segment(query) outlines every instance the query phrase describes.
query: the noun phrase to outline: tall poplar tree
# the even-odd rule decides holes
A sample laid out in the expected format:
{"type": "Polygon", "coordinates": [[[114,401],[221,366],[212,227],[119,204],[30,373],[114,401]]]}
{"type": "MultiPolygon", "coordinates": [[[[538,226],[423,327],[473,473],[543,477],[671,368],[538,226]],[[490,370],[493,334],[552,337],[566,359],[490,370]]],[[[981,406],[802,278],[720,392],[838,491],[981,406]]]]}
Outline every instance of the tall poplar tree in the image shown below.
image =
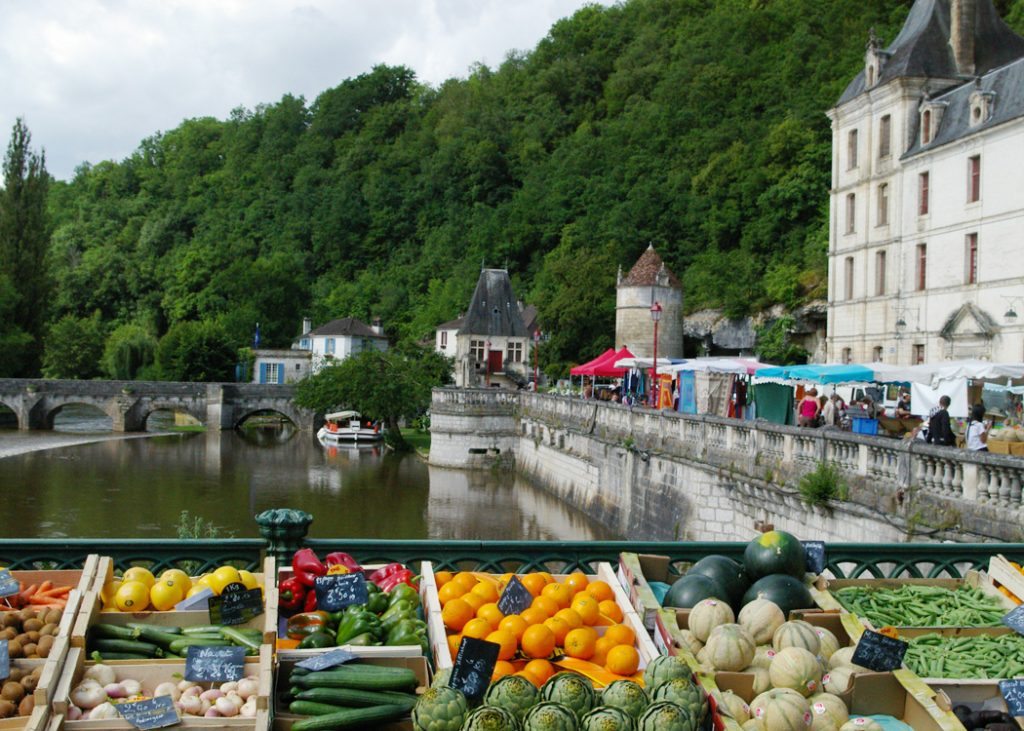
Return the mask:
{"type": "Polygon", "coordinates": [[[45,153],[32,151],[30,147],[31,135],[23,119],[17,118],[3,163],[3,188],[0,192],[0,273],[6,276],[16,292],[12,321],[8,325],[18,328],[32,339],[14,372],[5,375],[33,376],[38,374],[49,301],[49,280],[46,262],[49,234],[46,212],[46,202],[49,179],[45,169],[45,153]]]}

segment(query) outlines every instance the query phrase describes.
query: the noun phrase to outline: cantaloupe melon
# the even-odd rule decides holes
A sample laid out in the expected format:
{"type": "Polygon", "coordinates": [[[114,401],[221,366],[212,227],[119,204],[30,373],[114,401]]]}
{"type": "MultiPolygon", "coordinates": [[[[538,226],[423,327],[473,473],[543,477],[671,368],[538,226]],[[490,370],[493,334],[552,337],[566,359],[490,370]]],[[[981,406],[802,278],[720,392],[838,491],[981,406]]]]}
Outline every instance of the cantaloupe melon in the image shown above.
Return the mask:
{"type": "Polygon", "coordinates": [[[817,654],[821,656],[827,662],[831,656],[840,646],[838,638],[830,630],[820,627],[815,627],[815,632],[819,639],[819,650],[817,654]]]}
{"type": "Polygon", "coordinates": [[[739,613],[737,620],[739,624],[749,631],[758,645],[770,643],[775,632],[787,620],[784,614],[777,604],[766,599],[756,599],[743,606],[739,613]]]}
{"type": "Polygon", "coordinates": [[[820,640],[814,627],[807,622],[802,620],[787,621],[779,627],[773,635],[772,644],[775,650],[779,651],[788,647],[797,647],[807,650],[813,655],[817,655],[820,649],[820,640]]]}
{"type": "Polygon", "coordinates": [[[822,684],[825,691],[832,694],[840,695],[850,689],[853,682],[853,677],[856,672],[853,667],[847,666],[841,666],[830,670],[822,677],[822,684]]]}
{"type": "Polygon", "coordinates": [[[812,714],[812,731],[837,731],[849,718],[848,710],[843,700],[836,696],[828,693],[818,693],[811,696],[808,700],[812,714]]]}
{"type": "Polygon", "coordinates": [[[774,649],[769,645],[760,645],[755,648],[755,654],[753,660],[751,661],[751,665],[757,667],[762,667],[766,669],[770,666],[771,661],[774,657],[776,653],[774,649]]]}
{"type": "Polygon", "coordinates": [[[723,624],[713,629],[704,648],[705,658],[715,669],[725,671],[739,671],[749,666],[755,652],[755,644],[750,634],[738,624],[723,624]]]}
{"type": "Polygon", "coordinates": [[[734,623],[735,616],[730,606],[724,601],[717,599],[704,599],[696,604],[690,611],[688,621],[688,627],[691,633],[701,642],[706,643],[713,629],[721,625],[734,623]]]}
{"type": "Polygon", "coordinates": [[[704,646],[703,642],[697,639],[689,629],[684,629],[679,631],[678,638],[684,649],[688,650],[692,654],[696,656],[704,646]]]}
{"type": "Polygon", "coordinates": [[[753,676],[753,684],[752,688],[755,695],[763,693],[771,689],[772,686],[768,668],[750,666],[742,672],[749,673],[753,676]]]}
{"type": "Polygon", "coordinates": [[[840,727],[840,731],[884,731],[884,727],[869,717],[858,716],[852,718],[840,727]]]}
{"type": "Polygon", "coordinates": [[[802,695],[793,690],[785,688],[775,688],[756,697],[751,704],[751,715],[763,724],[765,731],[804,731],[811,728],[812,716],[808,702],[802,695]]]}
{"type": "Polygon", "coordinates": [[[852,659],[855,649],[853,646],[837,649],[829,659],[829,668],[844,667],[851,667],[858,672],[867,672],[866,668],[852,663],[852,659]]]}
{"type": "Polygon", "coordinates": [[[776,688],[789,688],[806,697],[818,692],[821,688],[822,676],[822,668],[815,655],[805,649],[798,647],[787,647],[777,652],[769,668],[769,674],[772,685],[776,688]]]}
{"type": "Polygon", "coordinates": [[[764,731],[764,727],[760,720],[752,718],[745,722],[742,726],[743,731],[764,731]]]}
{"type": "Polygon", "coordinates": [[[750,717],[750,712],[749,705],[741,697],[730,690],[721,691],[716,689],[711,692],[711,696],[715,699],[719,713],[734,719],[741,724],[745,723],[750,717]]]}

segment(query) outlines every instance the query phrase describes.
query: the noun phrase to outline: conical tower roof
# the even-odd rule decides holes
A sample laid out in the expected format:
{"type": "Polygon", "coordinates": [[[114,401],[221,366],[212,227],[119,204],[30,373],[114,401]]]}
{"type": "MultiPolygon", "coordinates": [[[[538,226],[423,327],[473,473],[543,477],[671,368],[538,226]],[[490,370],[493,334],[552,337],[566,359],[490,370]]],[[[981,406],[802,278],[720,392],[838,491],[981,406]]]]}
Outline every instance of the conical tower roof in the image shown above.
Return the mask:
{"type": "Polygon", "coordinates": [[[647,249],[634,265],[626,277],[621,281],[620,286],[666,286],[677,289],[681,289],[681,283],[671,270],[667,268],[662,259],[654,249],[652,244],[647,249]]]}

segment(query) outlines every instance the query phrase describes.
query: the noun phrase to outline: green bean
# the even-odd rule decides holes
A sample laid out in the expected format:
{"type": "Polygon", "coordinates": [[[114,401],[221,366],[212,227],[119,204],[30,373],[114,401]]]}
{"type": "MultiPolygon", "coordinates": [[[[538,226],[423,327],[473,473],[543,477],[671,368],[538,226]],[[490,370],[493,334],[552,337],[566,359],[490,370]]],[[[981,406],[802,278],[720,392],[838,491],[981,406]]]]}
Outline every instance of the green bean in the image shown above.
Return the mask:
{"type": "Polygon", "coordinates": [[[1020,663],[1024,655],[1024,636],[1009,634],[997,636],[983,635],[964,637],[944,637],[934,634],[928,634],[909,640],[909,646],[904,661],[907,667],[922,677],[957,679],[992,679],[1014,677],[1024,671],[1024,664],[1020,663]]]}
{"type": "Polygon", "coordinates": [[[878,628],[885,625],[914,627],[941,626],[983,627],[998,626],[1006,610],[994,599],[975,587],[961,586],[954,590],[943,587],[906,584],[897,588],[873,588],[869,586],[849,586],[836,590],[832,593],[844,608],[866,619],[878,628]]]}

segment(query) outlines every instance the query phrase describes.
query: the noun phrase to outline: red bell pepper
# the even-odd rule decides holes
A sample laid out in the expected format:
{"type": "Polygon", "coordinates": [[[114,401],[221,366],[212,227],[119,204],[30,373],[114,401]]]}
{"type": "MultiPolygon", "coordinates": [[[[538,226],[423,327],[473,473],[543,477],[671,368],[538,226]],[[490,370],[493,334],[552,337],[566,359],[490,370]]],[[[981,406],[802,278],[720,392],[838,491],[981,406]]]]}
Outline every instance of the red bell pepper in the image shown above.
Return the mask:
{"type": "Polygon", "coordinates": [[[303,608],[307,592],[307,588],[296,575],[279,583],[279,607],[283,612],[290,613],[301,611],[303,608]]]}
{"type": "Polygon", "coordinates": [[[403,568],[392,573],[375,582],[382,591],[387,593],[400,584],[406,584],[414,589],[418,588],[415,582],[415,575],[409,570],[403,568]]]}
{"type": "Polygon", "coordinates": [[[380,582],[397,572],[406,570],[405,566],[400,563],[390,563],[373,572],[368,579],[383,589],[380,582]]]}
{"type": "Polygon", "coordinates": [[[314,612],[317,608],[317,598],[315,590],[309,590],[306,595],[303,610],[305,612],[314,612]]]}
{"type": "Polygon", "coordinates": [[[292,561],[292,568],[294,573],[306,587],[313,587],[315,582],[315,577],[326,575],[326,568],[316,555],[312,549],[304,548],[295,552],[292,561]]]}
{"type": "Polygon", "coordinates": [[[359,564],[350,554],[343,552],[331,552],[325,558],[325,563],[328,569],[333,566],[340,565],[346,567],[350,573],[358,572],[362,570],[359,564]]]}

